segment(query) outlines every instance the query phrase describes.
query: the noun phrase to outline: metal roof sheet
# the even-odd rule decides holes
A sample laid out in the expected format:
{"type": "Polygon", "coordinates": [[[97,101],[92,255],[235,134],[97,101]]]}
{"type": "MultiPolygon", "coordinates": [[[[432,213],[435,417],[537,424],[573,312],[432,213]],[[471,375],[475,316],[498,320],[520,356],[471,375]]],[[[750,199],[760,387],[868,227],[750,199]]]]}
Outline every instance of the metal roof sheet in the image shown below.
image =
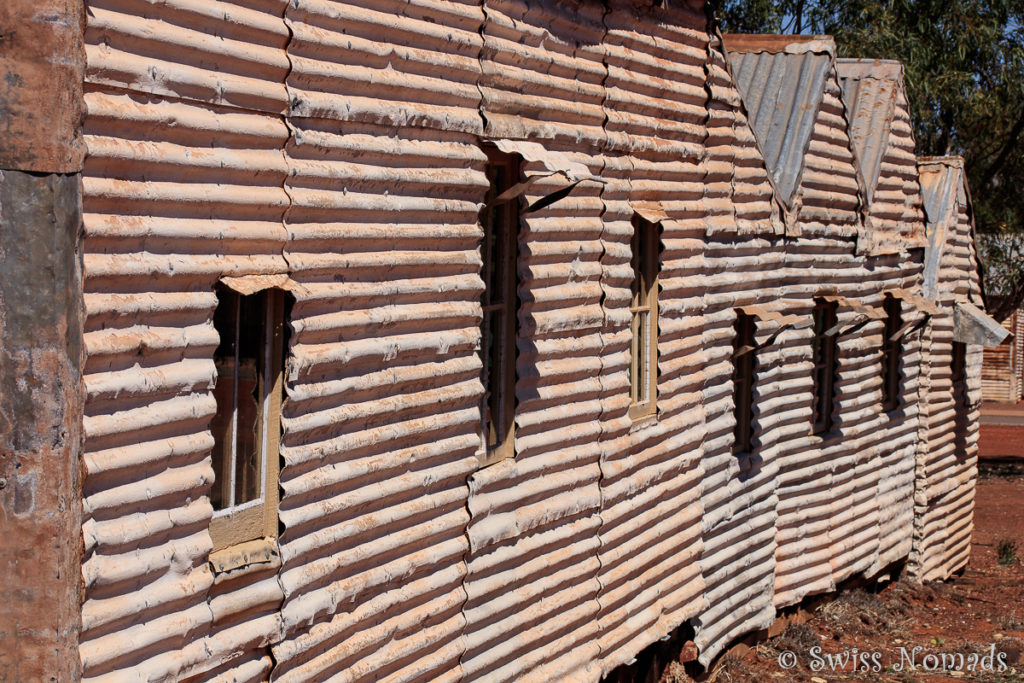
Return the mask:
{"type": "Polygon", "coordinates": [[[745,105],[751,126],[760,146],[780,198],[787,207],[791,207],[793,196],[800,183],[806,154],[823,97],[824,85],[833,57],[827,41],[773,41],[762,44],[752,41],[752,36],[726,37],[726,44],[735,82],[745,105]]]}
{"type": "Polygon", "coordinates": [[[858,167],[864,182],[867,201],[871,203],[878,182],[881,166],[888,144],[896,103],[898,89],[902,86],[902,68],[898,63],[873,60],[842,59],[837,61],[837,68],[842,87],[842,98],[848,112],[850,137],[857,155],[858,167]]]}
{"type": "Polygon", "coordinates": [[[934,229],[936,224],[947,219],[953,210],[956,203],[961,197],[961,192],[957,185],[961,183],[961,176],[963,169],[962,161],[955,157],[919,158],[919,166],[921,191],[930,235],[934,229]]]}

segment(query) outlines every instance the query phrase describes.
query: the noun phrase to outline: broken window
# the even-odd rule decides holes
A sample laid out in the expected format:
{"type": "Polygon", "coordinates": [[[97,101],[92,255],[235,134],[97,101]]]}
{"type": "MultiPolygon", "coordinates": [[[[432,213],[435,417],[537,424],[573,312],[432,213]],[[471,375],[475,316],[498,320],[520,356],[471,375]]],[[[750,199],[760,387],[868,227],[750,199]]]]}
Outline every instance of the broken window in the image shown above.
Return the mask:
{"type": "Polygon", "coordinates": [[[818,300],[813,311],[812,359],[813,363],[813,434],[829,433],[834,425],[833,409],[835,385],[835,379],[837,372],[837,341],[835,331],[837,323],[837,312],[838,304],[834,301],[818,300]]]}
{"type": "Polygon", "coordinates": [[[656,414],[658,345],[658,276],[660,268],[659,241],[659,225],[634,214],[633,219],[633,234],[631,242],[631,261],[633,273],[631,311],[631,401],[629,413],[634,418],[656,414]]]}
{"type": "Polygon", "coordinates": [[[211,491],[211,502],[215,512],[211,527],[215,550],[253,539],[276,536],[278,452],[281,429],[282,369],[286,350],[285,297],[281,290],[269,289],[246,296],[222,285],[217,288],[218,303],[213,322],[221,341],[214,354],[217,376],[214,392],[216,412],[210,423],[214,441],[212,460],[215,479],[211,491]]]}
{"type": "Polygon", "coordinates": [[[882,384],[883,410],[888,411],[895,410],[900,404],[900,366],[902,351],[902,337],[899,333],[903,327],[901,299],[887,294],[884,299],[885,323],[882,345],[882,362],[883,380],[882,384]]]}
{"type": "Polygon", "coordinates": [[[735,420],[733,454],[748,452],[752,449],[752,410],[756,346],[755,341],[756,325],[754,316],[742,311],[738,311],[735,326],[733,358],[733,383],[734,415],[735,420]]]}
{"type": "Polygon", "coordinates": [[[486,452],[482,462],[489,463],[514,455],[514,420],[515,404],[517,309],[517,261],[520,214],[518,197],[502,200],[497,197],[520,182],[519,155],[503,153],[493,148],[488,150],[487,174],[490,186],[481,220],[484,234],[481,249],[484,290],[482,295],[481,354],[484,397],[482,409],[486,452]]]}

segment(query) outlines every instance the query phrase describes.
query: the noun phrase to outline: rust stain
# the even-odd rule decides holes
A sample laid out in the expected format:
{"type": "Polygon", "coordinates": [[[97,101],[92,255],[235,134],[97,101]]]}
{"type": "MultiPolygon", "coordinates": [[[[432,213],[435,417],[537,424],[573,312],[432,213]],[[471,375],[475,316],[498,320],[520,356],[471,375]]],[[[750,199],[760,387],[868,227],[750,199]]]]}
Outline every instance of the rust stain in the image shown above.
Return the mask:
{"type": "Polygon", "coordinates": [[[85,150],[81,136],[81,121],[83,116],[82,85],[84,70],[83,34],[85,13],[82,0],[43,0],[39,1],[11,0],[0,5],[0,130],[4,143],[0,148],[0,169],[53,173],[75,173],[81,171],[85,150]]]}

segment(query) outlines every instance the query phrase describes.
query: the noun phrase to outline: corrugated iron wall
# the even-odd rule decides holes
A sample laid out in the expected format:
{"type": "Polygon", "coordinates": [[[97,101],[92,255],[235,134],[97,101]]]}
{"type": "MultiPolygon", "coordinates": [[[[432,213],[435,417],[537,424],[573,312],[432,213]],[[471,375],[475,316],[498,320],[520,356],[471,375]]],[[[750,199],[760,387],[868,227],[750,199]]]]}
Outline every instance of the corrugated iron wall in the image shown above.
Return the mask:
{"type": "Polygon", "coordinates": [[[212,354],[219,340],[210,320],[215,303],[213,285],[221,275],[285,272],[283,217],[289,202],[283,186],[289,167],[281,151],[290,134],[280,114],[288,107],[285,89],[287,30],[281,18],[286,3],[100,2],[88,3],[85,135],[89,153],[84,174],[86,327],[85,508],[81,655],[85,680],[114,679],[131,671],[150,680],[173,680],[238,664],[239,681],[264,678],[271,664],[264,645],[279,636],[280,591],[274,573],[257,570],[239,586],[235,576],[215,576],[206,559],[210,550],[210,419],[215,409],[211,391],[215,376],[212,354]]]}
{"type": "MultiPolygon", "coordinates": [[[[771,368],[779,361],[773,347],[758,353],[755,428],[759,456],[741,460],[732,455],[733,428],[732,351],[736,306],[757,304],[775,307],[782,278],[783,248],[779,236],[781,225],[766,167],[751,131],[739,95],[730,78],[720,40],[714,38],[709,67],[708,181],[706,192],[707,227],[703,239],[701,306],[704,320],[701,342],[704,359],[701,388],[706,422],[703,450],[704,474],[701,489],[703,553],[699,564],[707,586],[705,594],[708,605],[694,622],[702,662],[707,663],[733,636],[769,625],[776,612],[771,604],[774,563],[777,465],[773,451],[776,446],[779,407],[770,400],[777,389],[771,368]]],[[[774,329],[761,324],[757,341],[763,341],[774,329]]]]}
{"type": "Polygon", "coordinates": [[[924,226],[917,175],[916,160],[902,65],[889,60],[838,59],[837,66],[843,91],[842,98],[847,110],[851,140],[863,181],[866,204],[865,231],[865,251],[875,254],[900,252],[909,248],[923,247],[925,243],[924,226]]]}
{"type": "Polygon", "coordinates": [[[290,3],[284,18],[292,35],[288,51],[292,66],[286,82],[290,99],[287,192],[292,202],[285,219],[289,240],[284,252],[293,278],[301,287],[291,314],[293,331],[282,453],[281,537],[284,639],[273,647],[276,681],[389,679],[394,680],[460,680],[461,670],[468,486],[465,481],[476,465],[480,396],[478,346],[481,292],[478,211],[486,189],[485,158],[476,141],[482,129],[479,88],[482,10],[477,3],[432,1],[404,3],[323,2],[290,3]]]}
{"type": "Polygon", "coordinates": [[[984,348],[982,370],[982,401],[1017,403],[1021,397],[1021,386],[1019,370],[1019,351],[1021,344],[1017,333],[1021,316],[1019,311],[1014,311],[1001,325],[1014,336],[996,348],[984,348]]]}
{"type": "Polygon", "coordinates": [[[700,532],[701,441],[703,421],[700,393],[700,261],[705,169],[706,106],[705,67],[709,50],[704,15],[683,10],[638,10],[632,2],[613,2],[606,17],[607,121],[604,258],[605,351],[601,368],[604,387],[601,457],[602,526],[600,532],[600,646],[604,673],[633,657],[643,644],[654,642],[697,614],[705,604],[698,561],[701,545],[700,532]],[[629,401],[631,272],[630,243],[634,211],[661,211],[660,244],[657,417],[634,423],[628,416],[629,401]]]}
{"type": "MultiPolygon", "coordinates": [[[[223,2],[101,0],[89,4],[85,176],[86,428],[82,660],[87,681],[142,674],[153,680],[363,680],[595,680],[690,619],[705,664],[735,637],[770,624],[777,609],[859,572],[871,574],[909,553],[919,346],[910,338],[904,358],[904,408],[898,416],[879,416],[881,322],[840,340],[839,432],[808,450],[811,388],[809,331],[789,329],[758,354],[754,457],[733,456],[732,339],[736,307],[755,305],[807,317],[821,288],[876,307],[887,287],[917,288],[922,265],[904,256],[854,256],[864,208],[836,74],[830,65],[791,212],[775,193],[721,44],[701,11],[610,3],[307,0],[223,2]],[[288,275],[293,302],[283,418],[279,558],[219,574],[208,564],[214,367],[214,286],[221,276],[288,275]],[[605,182],[584,181],[566,199],[523,216],[519,247],[516,458],[480,469],[480,210],[487,188],[483,140],[530,141],[583,166],[605,182]],[[645,424],[629,419],[631,221],[637,212],[660,219],[659,415],[645,424]]],[[[905,222],[919,219],[905,162],[910,128],[901,129],[897,114],[878,187],[904,189],[905,222]]],[[[565,185],[557,175],[533,184],[521,201],[523,208],[565,185]]],[[[927,518],[933,527],[970,493],[959,488],[927,518]]],[[[956,516],[944,556],[960,561],[964,525],[956,516]]],[[[543,163],[526,160],[524,174],[547,173],[543,163]]],[[[763,321],[757,339],[768,340],[777,323],[763,321]]]]}
{"type": "MultiPolygon", "coordinates": [[[[548,208],[524,215],[520,231],[518,274],[520,304],[516,368],[515,457],[473,473],[471,480],[465,644],[462,664],[467,678],[478,680],[584,680],[598,677],[598,529],[600,525],[599,448],[602,386],[595,362],[601,357],[603,319],[600,284],[604,203],[598,183],[584,183],[565,199],[548,208]]],[[[483,36],[482,112],[488,138],[540,141],[546,149],[560,152],[600,174],[605,70],[600,46],[604,33],[601,7],[511,1],[486,3],[483,36]]],[[[534,185],[525,197],[527,205],[560,188],[557,176],[534,185]]],[[[528,163],[523,170],[529,176],[544,169],[528,163]]]]}
{"type": "Polygon", "coordinates": [[[916,472],[918,493],[915,498],[915,532],[909,570],[919,581],[944,580],[966,565],[969,555],[973,516],[974,485],[977,475],[978,424],[981,395],[982,348],[975,344],[967,344],[965,378],[958,382],[954,376],[952,346],[954,342],[953,311],[956,301],[981,305],[981,289],[970,202],[961,161],[954,157],[919,160],[920,177],[928,215],[929,251],[928,262],[937,264],[928,274],[940,312],[932,317],[926,332],[927,366],[922,395],[924,407],[916,472]]]}

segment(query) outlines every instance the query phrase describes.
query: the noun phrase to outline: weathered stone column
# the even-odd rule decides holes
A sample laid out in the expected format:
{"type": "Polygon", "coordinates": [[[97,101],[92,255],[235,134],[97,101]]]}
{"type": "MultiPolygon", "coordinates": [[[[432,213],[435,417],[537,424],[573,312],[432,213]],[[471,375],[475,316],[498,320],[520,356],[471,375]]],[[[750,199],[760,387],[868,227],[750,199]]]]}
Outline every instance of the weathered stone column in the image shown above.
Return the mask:
{"type": "Polygon", "coordinates": [[[84,10],[82,0],[1,0],[0,5],[0,681],[76,681],[80,678],[78,648],[81,598],[81,490],[79,464],[82,436],[83,393],[81,383],[82,342],[81,237],[82,103],[84,10]]]}

